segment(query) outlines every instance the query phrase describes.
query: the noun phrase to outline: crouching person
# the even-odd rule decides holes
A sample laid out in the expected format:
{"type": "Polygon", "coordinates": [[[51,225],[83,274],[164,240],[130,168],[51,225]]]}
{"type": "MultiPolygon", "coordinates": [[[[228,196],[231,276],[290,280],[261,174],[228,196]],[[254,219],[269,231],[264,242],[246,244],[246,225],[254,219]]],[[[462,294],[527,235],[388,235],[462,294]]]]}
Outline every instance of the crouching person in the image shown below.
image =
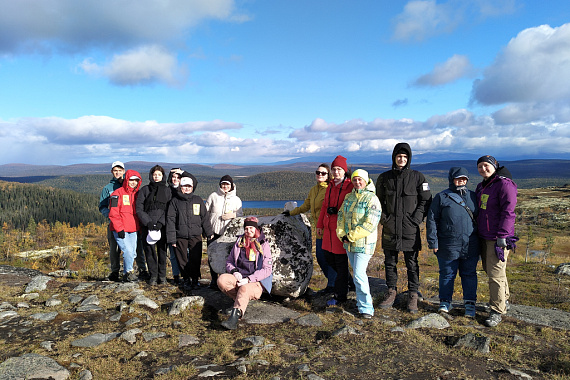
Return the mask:
{"type": "Polygon", "coordinates": [[[266,240],[258,225],[258,219],[254,217],[247,217],[244,222],[244,234],[238,238],[227,259],[226,266],[226,273],[219,276],[217,283],[220,290],[229,296],[235,301],[229,317],[226,321],[222,322],[222,326],[228,329],[233,330],[237,328],[238,321],[244,314],[250,300],[258,300],[264,291],[270,294],[272,286],[272,259],[269,244],[266,240]]]}

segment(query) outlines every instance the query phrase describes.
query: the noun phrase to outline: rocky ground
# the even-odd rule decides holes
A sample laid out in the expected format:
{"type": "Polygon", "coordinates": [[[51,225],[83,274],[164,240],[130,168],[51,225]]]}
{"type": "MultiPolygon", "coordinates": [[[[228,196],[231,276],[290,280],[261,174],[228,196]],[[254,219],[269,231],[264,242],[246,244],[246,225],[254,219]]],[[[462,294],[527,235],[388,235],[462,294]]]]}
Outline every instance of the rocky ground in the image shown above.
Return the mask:
{"type": "MultiPolygon", "coordinates": [[[[476,320],[465,318],[459,305],[448,315],[437,315],[437,299],[422,299],[420,313],[412,315],[397,307],[389,310],[377,310],[373,320],[360,320],[353,307],[325,308],[327,297],[310,291],[301,299],[267,299],[251,303],[236,332],[225,331],[219,324],[225,317],[218,312],[232,305],[228,297],[205,286],[186,295],[173,285],[150,287],[144,283],[87,282],[50,276],[29,269],[0,266],[0,340],[3,348],[0,354],[0,379],[130,379],[242,378],[265,379],[368,379],[372,378],[403,379],[451,379],[458,378],[487,379],[548,378],[561,379],[570,376],[568,349],[570,313],[512,304],[504,322],[496,329],[485,328],[482,323],[486,316],[485,305],[479,304],[476,320]]],[[[379,297],[385,289],[383,280],[370,278],[373,296],[379,297]]]]}

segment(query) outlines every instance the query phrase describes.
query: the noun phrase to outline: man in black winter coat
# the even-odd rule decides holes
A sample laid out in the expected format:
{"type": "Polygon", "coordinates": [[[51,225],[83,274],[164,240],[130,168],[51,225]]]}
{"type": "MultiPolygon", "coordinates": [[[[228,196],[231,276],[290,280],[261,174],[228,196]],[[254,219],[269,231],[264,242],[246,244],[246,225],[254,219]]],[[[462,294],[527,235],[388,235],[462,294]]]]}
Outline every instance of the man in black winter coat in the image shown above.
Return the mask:
{"type": "Polygon", "coordinates": [[[385,268],[388,291],[380,307],[389,309],[394,303],[397,293],[397,283],[398,277],[397,270],[398,254],[402,250],[407,269],[408,285],[408,310],[413,313],[417,312],[417,306],[419,283],[419,273],[418,254],[421,247],[420,229],[419,227],[427,213],[431,200],[431,194],[429,186],[423,174],[410,168],[412,153],[410,146],[406,143],[398,143],[394,148],[392,156],[392,169],[381,174],[378,178],[376,185],[376,192],[382,207],[382,246],[385,256],[385,268]]]}

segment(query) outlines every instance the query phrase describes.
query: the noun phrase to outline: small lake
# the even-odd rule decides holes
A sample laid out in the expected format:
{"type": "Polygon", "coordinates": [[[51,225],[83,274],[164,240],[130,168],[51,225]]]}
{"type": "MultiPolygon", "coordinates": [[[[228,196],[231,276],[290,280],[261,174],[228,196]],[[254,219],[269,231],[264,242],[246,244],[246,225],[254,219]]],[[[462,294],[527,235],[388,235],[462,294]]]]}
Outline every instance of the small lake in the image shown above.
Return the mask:
{"type": "MultiPolygon", "coordinates": [[[[242,209],[249,208],[253,208],[262,209],[266,208],[283,209],[286,202],[289,202],[286,200],[280,200],[276,201],[242,201],[242,209]]],[[[303,204],[304,200],[296,200],[298,207],[303,204]]]]}

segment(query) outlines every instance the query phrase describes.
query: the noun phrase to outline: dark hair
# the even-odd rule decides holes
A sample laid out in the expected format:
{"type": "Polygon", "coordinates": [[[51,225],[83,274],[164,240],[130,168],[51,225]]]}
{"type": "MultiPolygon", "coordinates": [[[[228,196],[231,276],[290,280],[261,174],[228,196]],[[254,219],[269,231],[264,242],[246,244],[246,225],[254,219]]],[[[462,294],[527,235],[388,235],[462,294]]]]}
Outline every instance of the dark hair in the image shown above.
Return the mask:
{"type": "Polygon", "coordinates": [[[157,171],[160,171],[162,174],[163,178],[165,178],[165,172],[163,168],[159,165],[154,165],[150,170],[150,175],[152,178],[152,174],[157,171]]]}
{"type": "Polygon", "coordinates": [[[325,182],[328,184],[330,183],[332,177],[332,173],[329,165],[325,163],[321,163],[317,168],[318,169],[320,167],[324,167],[328,173],[327,178],[325,182]]]}

